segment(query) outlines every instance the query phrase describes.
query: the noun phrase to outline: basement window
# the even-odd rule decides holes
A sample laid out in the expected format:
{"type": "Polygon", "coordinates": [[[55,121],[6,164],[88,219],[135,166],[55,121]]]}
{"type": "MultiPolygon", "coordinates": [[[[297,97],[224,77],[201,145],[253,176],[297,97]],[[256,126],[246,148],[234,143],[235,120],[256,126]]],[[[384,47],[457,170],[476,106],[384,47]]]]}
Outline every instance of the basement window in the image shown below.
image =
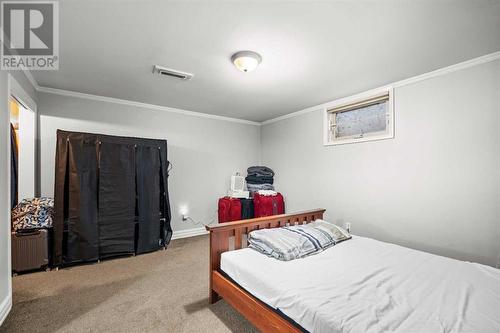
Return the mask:
{"type": "Polygon", "coordinates": [[[393,115],[392,90],[385,90],[385,91],[362,98],[351,99],[350,101],[345,101],[334,106],[326,109],[325,116],[325,145],[332,145],[362,142],[392,138],[394,137],[393,124],[393,115]]]}

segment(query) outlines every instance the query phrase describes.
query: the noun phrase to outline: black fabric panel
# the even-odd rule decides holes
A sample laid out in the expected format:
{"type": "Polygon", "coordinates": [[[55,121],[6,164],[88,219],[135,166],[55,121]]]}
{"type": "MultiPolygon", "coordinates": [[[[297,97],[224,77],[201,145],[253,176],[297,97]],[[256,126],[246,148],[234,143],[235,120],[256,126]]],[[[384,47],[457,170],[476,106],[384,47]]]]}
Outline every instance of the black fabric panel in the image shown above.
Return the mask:
{"type": "Polygon", "coordinates": [[[161,240],[160,225],[160,170],[160,153],[158,147],[144,146],[138,146],[136,150],[136,170],[137,192],[138,231],[136,252],[141,253],[150,252],[159,249],[163,244],[158,242],[161,240]]]}
{"type": "Polygon", "coordinates": [[[135,161],[134,146],[129,144],[113,143],[103,141],[100,145],[99,195],[99,252],[101,257],[124,254],[134,253],[135,244],[135,195],[136,191],[135,186],[135,161]]]}
{"type": "Polygon", "coordinates": [[[171,217],[168,190],[168,172],[170,164],[167,159],[167,140],[162,140],[113,136],[98,134],[72,132],[57,130],[57,139],[54,199],[55,204],[53,257],[55,265],[78,261],[95,259],[91,248],[97,244],[99,258],[114,255],[133,253],[138,244],[139,230],[137,228],[137,243],[134,238],[135,229],[134,218],[139,198],[136,199],[135,159],[134,146],[147,147],[156,149],[160,159],[159,180],[159,209],[162,218],[159,225],[153,225],[149,230],[157,229],[164,245],[168,244],[172,235],[170,224],[171,217]],[[92,143],[97,151],[104,146],[103,160],[99,162],[99,152],[95,154],[97,178],[96,182],[97,190],[93,191],[92,169],[93,157],[89,157],[92,143]],[[87,230],[91,223],[82,225],[82,219],[92,220],[94,202],[98,203],[98,213],[94,220],[97,230],[93,238],[91,230],[87,230]],[[69,141],[71,141],[72,158],[69,153],[69,141]],[[70,163],[73,163],[72,171],[70,174],[70,163]],[[85,148],[84,141],[90,146],[85,148]],[[71,228],[69,221],[70,214],[71,218],[71,228]],[[64,255],[67,261],[62,260],[64,255]]]}
{"type": "Polygon", "coordinates": [[[67,188],[67,170],[68,148],[68,136],[66,132],[58,130],[57,133],[55,167],[54,207],[53,230],[54,230],[53,253],[53,261],[54,265],[61,265],[63,262],[63,237],[65,212],[68,202],[68,200],[65,189],[67,188]]]}
{"type": "Polygon", "coordinates": [[[68,194],[68,201],[67,240],[65,245],[64,258],[64,263],[71,263],[81,261],[86,261],[97,260],[99,256],[98,248],[97,205],[97,157],[96,144],[95,140],[84,140],[80,138],[69,140],[68,153],[68,168],[69,174],[68,181],[69,185],[68,194]]]}
{"type": "Polygon", "coordinates": [[[160,164],[161,168],[160,173],[160,207],[162,214],[163,218],[163,222],[161,228],[163,243],[164,246],[167,246],[170,242],[172,236],[171,219],[171,213],[169,196],[168,187],[168,182],[169,170],[170,164],[167,158],[167,142],[163,141],[160,145],[160,164]]]}

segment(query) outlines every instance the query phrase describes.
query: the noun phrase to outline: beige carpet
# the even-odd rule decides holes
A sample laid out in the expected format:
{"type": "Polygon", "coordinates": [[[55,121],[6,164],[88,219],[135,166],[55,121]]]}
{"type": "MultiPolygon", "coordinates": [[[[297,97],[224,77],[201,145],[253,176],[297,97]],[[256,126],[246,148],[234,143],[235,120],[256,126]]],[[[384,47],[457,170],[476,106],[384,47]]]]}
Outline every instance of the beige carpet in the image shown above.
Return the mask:
{"type": "Polygon", "coordinates": [[[201,236],[187,239],[173,240],[167,250],[138,256],[104,261],[100,263],[85,265],[48,272],[42,272],[17,276],[13,280],[13,309],[0,329],[0,333],[29,332],[206,332],[256,332],[250,323],[223,301],[208,306],[208,236],[201,236]]]}

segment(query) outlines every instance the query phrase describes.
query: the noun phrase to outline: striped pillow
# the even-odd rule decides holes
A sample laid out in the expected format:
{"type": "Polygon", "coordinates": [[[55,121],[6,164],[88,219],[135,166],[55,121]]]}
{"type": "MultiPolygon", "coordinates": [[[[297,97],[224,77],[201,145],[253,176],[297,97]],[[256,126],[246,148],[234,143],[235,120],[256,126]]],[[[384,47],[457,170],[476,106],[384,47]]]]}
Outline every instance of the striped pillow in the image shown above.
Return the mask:
{"type": "Polygon", "coordinates": [[[333,224],[318,219],[310,224],[252,231],[249,235],[249,247],[254,249],[264,254],[280,260],[287,261],[303,257],[320,252],[329,247],[334,245],[339,242],[351,238],[350,234],[345,230],[333,224]]]}

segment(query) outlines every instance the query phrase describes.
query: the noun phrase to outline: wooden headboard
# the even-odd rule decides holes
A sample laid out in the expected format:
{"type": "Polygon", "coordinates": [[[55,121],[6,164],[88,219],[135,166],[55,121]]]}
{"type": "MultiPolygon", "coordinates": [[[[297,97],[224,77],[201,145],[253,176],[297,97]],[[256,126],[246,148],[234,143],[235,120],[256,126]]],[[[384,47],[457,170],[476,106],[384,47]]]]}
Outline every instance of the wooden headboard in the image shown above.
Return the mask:
{"type": "Polygon", "coordinates": [[[316,209],[314,210],[306,211],[295,213],[270,216],[225,223],[212,226],[206,226],[207,231],[209,231],[210,239],[210,250],[209,254],[210,258],[209,265],[210,287],[210,303],[214,303],[218,300],[218,296],[213,290],[213,280],[212,282],[213,271],[220,272],[220,257],[222,253],[229,251],[240,249],[247,246],[247,234],[254,230],[273,228],[301,224],[306,224],[317,219],[322,219],[325,209],[316,209]]]}

